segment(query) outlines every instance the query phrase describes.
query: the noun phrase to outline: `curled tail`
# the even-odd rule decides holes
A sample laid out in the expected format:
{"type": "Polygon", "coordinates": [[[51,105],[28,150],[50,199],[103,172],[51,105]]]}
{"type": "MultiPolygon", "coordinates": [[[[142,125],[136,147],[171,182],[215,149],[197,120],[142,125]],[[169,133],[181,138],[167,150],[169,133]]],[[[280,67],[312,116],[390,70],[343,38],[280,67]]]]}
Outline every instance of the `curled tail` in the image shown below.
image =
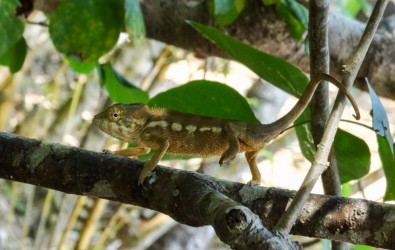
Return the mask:
{"type": "Polygon", "coordinates": [[[323,81],[327,81],[338,87],[341,92],[348,98],[352,105],[354,109],[355,113],[354,118],[359,121],[360,117],[360,114],[358,106],[355,100],[352,96],[348,89],[337,80],[331,76],[324,73],[320,73],[317,77],[311,79],[305,91],[301,97],[292,109],[285,115],[278,120],[270,124],[267,124],[267,130],[270,126],[274,130],[278,131],[279,133],[284,130],[298,118],[308,105],[319,83],[323,81]]]}

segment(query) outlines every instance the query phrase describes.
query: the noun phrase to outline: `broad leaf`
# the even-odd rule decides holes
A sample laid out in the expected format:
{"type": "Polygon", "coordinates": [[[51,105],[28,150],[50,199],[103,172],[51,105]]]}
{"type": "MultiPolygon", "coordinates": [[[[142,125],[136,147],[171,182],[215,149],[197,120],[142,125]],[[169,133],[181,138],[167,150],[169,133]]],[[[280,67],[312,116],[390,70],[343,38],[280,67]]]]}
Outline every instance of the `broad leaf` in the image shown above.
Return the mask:
{"type": "MultiPolygon", "coordinates": [[[[147,104],[152,107],[159,107],[188,113],[231,119],[240,120],[250,122],[257,122],[252,110],[244,98],[238,92],[224,84],[218,82],[203,80],[196,81],[193,81],[161,93],[151,99],[147,104]]],[[[191,158],[190,156],[174,155],[167,155],[162,159],[184,159],[191,158]]],[[[151,158],[155,151],[154,150],[149,154],[138,157],[143,160],[151,158]]]]}
{"type": "Polygon", "coordinates": [[[282,17],[287,24],[293,37],[298,40],[301,40],[305,31],[307,31],[308,25],[308,10],[304,6],[293,0],[262,0],[263,4],[267,6],[276,5],[276,10],[278,14],[282,17]]]}
{"type": "Polygon", "coordinates": [[[106,63],[99,66],[98,70],[101,82],[101,83],[106,89],[110,97],[113,101],[127,104],[130,103],[145,103],[149,100],[148,94],[144,91],[138,88],[128,81],[112,67],[110,63],[106,63]]]}
{"type": "MultiPolygon", "coordinates": [[[[294,124],[296,125],[295,130],[299,143],[299,145],[301,149],[301,151],[305,158],[312,162],[314,158],[314,156],[316,152],[316,148],[311,132],[311,122],[310,124],[311,116],[311,110],[307,108],[295,122],[294,124]]],[[[342,152],[337,152],[340,153],[342,152]]]]}
{"type": "Polygon", "coordinates": [[[302,71],[296,67],[282,59],[263,52],[256,49],[233,38],[216,29],[191,21],[189,23],[217,46],[227,53],[236,60],[245,65],[263,79],[271,83],[289,93],[295,96],[300,97],[308,83],[308,79],[302,71]]]}
{"type": "MultiPolygon", "coordinates": [[[[370,168],[370,157],[371,155],[368,147],[365,141],[341,129],[339,129],[335,137],[334,145],[341,183],[347,183],[348,181],[358,179],[367,174],[370,168]]],[[[310,162],[313,161],[316,150],[312,136],[310,123],[304,123],[310,120],[310,110],[306,110],[297,120],[294,124],[303,123],[302,125],[296,127],[296,132],[301,149],[303,154],[310,162]]]]}
{"type": "Polygon", "coordinates": [[[335,137],[334,146],[337,161],[339,170],[340,179],[341,183],[345,183],[351,180],[355,180],[360,178],[364,176],[369,172],[371,159],[370,158],[370,151],[365,141],[343,130],[339,129],[335,137]]]}
{"type": "Polygon", "coordinates": [[[144,39],[145,35],[145,28],[143,16],[140,9],[139,1],[137,0],[125,0],[125,24],[126,30],[129,35],[130,39],[134,42],[137,43],[141,42],[144,39]]]}
{"type": "Polygon", "coordinates": [[[60,52],[84,62],[96,62],[99,58],[110,50],[116,43],[123,25],[123,9],[121,0],[107,1],[109,0],[63,0],[58,6],[54,14],[50,19],[50,24],[49,29],[52,40],[55,46],[60,52]]]}
{"type": "Polygon", "coordinates": [[[193,81],[159,94],[151,99],[148,103],[149,106],[154,107],[162,107],[188,113],[218,117],[226,119],[232,119],[250,122],[257,122],[253,112],[244,97],[241,96],[238,92],[226,85],[218,82],[203,80],[199,80],[197,81],[193,81]]]}
{"type": "Polygon", "coordinates": [[[292,0],[282,0],[277,3],[276,9],[278,13],[287,23],[293,37],[298,40],[301,40],[305,31],[307,30],[308,24],[308,14],[307,9],[303,6],[292,0]]]}
{"type": "Polygon", "coordinates": [[[1,55],[0,56],[0,64],[3,65],[8,66],[11,72],[15,73],[21,69],[23,65],[26,55],[27,51],[27,47],[25,39],[22,36],[14,45],[9,48],[1,55]]]}
{"type": "Polygon", "coordinates": [[[226,26],[232,23],[237,19],[244,8],[245,6],[246,0],[210,0],[209,2],[208,0],[209,9],[211,13],[214,17],[215,23],[220,26],[226,26]]]}
{"type": "Polygon", "coordinates": [[[0,45],[0,55],[2,55],[12,46],[19,40],[21,39],[23,33],[24,27],[23,23],[15,16],[15,10],[19,3],[17,0],[0,0],[0,36],[1,40],[0,45]]]}
{"type": "Polygon", "coordinates": [[[394,154],[394,150],[393,147],[394,143],[390,129],[390,127],[387,115],[383,106],[380,100],[368,81],[367,78],[365,78],[368,88],[371,100],[373,111],[373,128],[376,132],[379,135],[385,137],[390,147],[392,154],[394,154]]]}
{"type": "Polygon", "coordinates": [[[74,58],[69,56],[65,56],[66,60],[68,61],[70,66],[73,71],[83,74],[87,74],[97,67],[97,63],[95,62],[86,62],[88,63],[82,62],[74,58]]]}
{"type": "Polygon", "coordinates": [[[370,13],[372,8],[368,0],[339,0],[337,1],[343,15],[344,14],[352,17],[356,17],[357,14],[361,11],[365,13],[370,13]]]}
{"type": "Polygon", "coordinates": [[[378,143],[378,148],[380,159],[382,163],[383,168],[385,175],[387,185],[384,197],[385,202],[386,201],[391,200],[395,200],[395,158],[393,157],[392,148],[388,143],[388,141],[383,137],[378,135],[376,136],[378,143]]]}

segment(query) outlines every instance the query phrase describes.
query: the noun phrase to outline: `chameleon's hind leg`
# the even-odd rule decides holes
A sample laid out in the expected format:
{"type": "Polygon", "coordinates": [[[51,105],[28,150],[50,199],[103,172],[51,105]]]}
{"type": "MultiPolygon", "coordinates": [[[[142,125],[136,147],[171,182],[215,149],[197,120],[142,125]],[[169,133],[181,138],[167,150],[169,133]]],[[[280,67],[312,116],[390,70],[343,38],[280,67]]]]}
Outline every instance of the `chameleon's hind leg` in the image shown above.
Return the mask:
{"type": "Polygon", "coordinates": [[[258,168],[256,161],[256,157],[259,151],[251,151],[245,153],[245,156],[249,166],[251,174],[252,174],[252,178],[249,184],[256,184],[260,185],[261,183],[261,174],[258,168]]]}

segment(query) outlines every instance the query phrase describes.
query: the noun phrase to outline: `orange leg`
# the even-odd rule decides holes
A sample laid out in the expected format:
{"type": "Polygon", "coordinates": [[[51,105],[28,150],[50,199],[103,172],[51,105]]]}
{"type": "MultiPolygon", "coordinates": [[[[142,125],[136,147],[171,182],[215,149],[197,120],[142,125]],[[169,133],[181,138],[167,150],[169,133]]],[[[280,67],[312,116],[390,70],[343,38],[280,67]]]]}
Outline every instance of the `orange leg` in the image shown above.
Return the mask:
{"type": "Polygon", "coordinates": [[[150,152],[150,148],[146,147],[136,147],[134,148],[128,148],[120,150],[114,151],[113,152],[114,154],[122,156],[129,157],[138,156],[147,154],[150,152]]]}
{"type": "Polygon", "coordinates": [[[252,180],[248,183],[252,184],[256,184],[260,185],[261,183],[261,174],[256,163],[256,157],[258,153],[258,151],[249,151],[251,152],[246,152],[245,155],[247,161],[249,165],[252,176],[252,180]]]}

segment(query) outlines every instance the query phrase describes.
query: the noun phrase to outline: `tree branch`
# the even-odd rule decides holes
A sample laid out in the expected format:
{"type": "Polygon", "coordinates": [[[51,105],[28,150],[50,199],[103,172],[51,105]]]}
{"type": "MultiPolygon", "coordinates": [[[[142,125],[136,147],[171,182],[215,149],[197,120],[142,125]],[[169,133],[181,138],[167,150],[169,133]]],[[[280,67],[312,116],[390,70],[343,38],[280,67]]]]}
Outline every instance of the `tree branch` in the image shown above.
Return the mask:
{"type": "MultiPolygon", "coordinates": [[[[262,237],[269,239],[279,239],[274,235],[266,230],[256,217],[257,214],[268,230],[273,227],[285,209],[294,192],[280,189],[246,185],[217,179],[197,173],[158,166],[148,180],[146,185],[138,186],[136,181],[143,166],[141,161],[108,154],[98,153],[78,148],[43,142],[6,133],[0,131],[0,178],[27,183],[57,190],[67,193],[97,197],[148,208],[167,214],[179,222],[193,226],[212,225],[220,237],[225,243],[238,247],[242,244],[258,244],[267,243],[262,237]]],[[[295,234],[370,245],[378,247],[389,248],[395,246],[395,206],[359,199],[350,199],[319,195],[311,195],[291,232],[295,234]]],[[[248,245],[256,247],[260,245],[248,245]]]]}

